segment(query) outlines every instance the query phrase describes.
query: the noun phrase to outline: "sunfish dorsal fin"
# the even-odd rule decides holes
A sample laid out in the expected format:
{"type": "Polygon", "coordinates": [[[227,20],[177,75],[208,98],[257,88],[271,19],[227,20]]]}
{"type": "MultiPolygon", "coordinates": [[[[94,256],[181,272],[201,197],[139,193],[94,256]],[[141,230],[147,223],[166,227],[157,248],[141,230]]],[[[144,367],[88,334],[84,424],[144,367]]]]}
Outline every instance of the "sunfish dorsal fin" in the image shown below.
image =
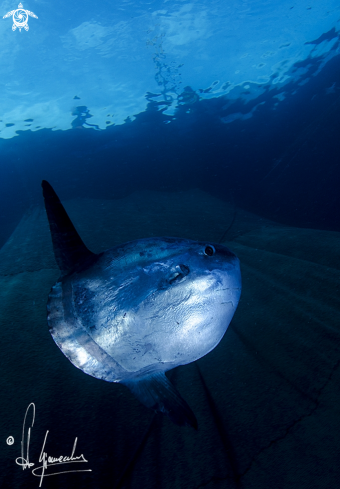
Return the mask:
{"type": "Polygon", "coordinates": [[[61,202],[51,185],[43,179],[42,184],[44,200],[51,233],[54,252],[56,261],[60,269],[64,274],[77,267],[90,258],[97,256],[86,247],[75,228],[61,202]]]}

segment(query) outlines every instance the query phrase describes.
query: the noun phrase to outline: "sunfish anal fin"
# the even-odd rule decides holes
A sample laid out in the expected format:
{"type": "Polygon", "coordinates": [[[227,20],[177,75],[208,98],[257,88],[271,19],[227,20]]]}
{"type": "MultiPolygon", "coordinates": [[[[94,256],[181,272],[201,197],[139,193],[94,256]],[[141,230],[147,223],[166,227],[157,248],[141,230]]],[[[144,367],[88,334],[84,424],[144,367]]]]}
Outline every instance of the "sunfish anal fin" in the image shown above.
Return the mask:
{"type": "Polygon", "coordinates": [[[55,258],[58,265],[63,275],[87,262],[91,258],[97,257],[85,245],[79,235],[69,217],[60,200],[52,187],[47,181],[43,180],[42,184],[44,200],[51,233],[55,258]]]}
{"type": "Polygon", "coordinates": [[[174,423],[180,426],[189,425],[197,430],[198,426],[196,418],[192,411],[173,385],[167,378],[163,372],[159,372],[137,379],[121,382],[128,387],[131,391],[141,403],[157,412],[167,415],[174,423]]]}

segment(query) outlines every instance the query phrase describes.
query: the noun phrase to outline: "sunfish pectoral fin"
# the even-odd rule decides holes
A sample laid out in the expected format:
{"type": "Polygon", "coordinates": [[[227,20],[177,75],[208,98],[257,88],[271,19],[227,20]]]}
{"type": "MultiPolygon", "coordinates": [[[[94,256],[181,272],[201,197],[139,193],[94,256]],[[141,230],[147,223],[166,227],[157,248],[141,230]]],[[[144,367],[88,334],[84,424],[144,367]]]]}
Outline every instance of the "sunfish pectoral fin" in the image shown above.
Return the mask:
{"type": "Polygon", "coordinates": [[[192,411],[173,385],[167,378],[163,372],[159,372],[141,378],[122,382],[122,383],[128,387],[141,403],[157,412],[167,415],[174,423],[181,426],[185,425],[189,425],[197,430],[198,426],[196,418],[192,411]]]}
{"type": "Polygon", "coordinates": [[[66,273],[80,265],[97,255],[88,250],[76,230],[66,211],[60,201],[52,186],[47,181],[43,180],[42,184],[44,200],[52,238],[54,252],[57,264],[62,272],[66,273]]]}

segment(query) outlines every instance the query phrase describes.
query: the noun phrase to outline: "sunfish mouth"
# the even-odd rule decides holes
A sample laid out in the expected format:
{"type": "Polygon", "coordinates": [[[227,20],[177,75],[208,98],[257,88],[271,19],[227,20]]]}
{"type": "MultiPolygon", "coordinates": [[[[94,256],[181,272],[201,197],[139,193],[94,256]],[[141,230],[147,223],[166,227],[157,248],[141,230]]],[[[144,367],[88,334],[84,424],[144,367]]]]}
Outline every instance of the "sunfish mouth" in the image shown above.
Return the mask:
{"type": "Polygon", "coordinates": [[[197,421],[191,409],[165,375],[166,371],[180,365],[188,364],[209,353],[220,341],[228,327],[237,307],[241,292],[241,278],[239,261],[235,254],[221,244],[200,242],[187,239],[167,237],[141,239],[122,244],[99,254],[90,252],[81,239],[54,190],[48,182],[42,181],[43,192],[56,261],[62,274],[48,296],[48,323],[52,337],[62,352],[75,366],[91,376],[111,382],[120,382],[127,386],[144,405],[170,417],[176,424],[197,427],[197,421]]]}

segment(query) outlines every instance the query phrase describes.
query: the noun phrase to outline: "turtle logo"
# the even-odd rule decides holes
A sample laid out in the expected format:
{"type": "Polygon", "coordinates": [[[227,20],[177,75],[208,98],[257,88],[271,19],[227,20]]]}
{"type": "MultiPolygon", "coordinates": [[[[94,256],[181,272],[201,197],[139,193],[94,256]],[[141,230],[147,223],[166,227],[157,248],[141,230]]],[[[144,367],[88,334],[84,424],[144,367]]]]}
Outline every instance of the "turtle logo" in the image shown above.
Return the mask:
{"type": "Polygon", "coordinates": [[[4,14],[3,19],[7,18],[8,17],[13,16],[13,23],[12,30],[15,31],[18,27],[20,32],[23,27],[27,32],[29,30],[29,26],[27,24],[28,20],[28,16],[34,17],[34,18],[38,19],[38,18],[34,13],[27,10],[23,9],[23,5],[19,2],[18,9],[10,11],[5,16],[4,14]]]}

